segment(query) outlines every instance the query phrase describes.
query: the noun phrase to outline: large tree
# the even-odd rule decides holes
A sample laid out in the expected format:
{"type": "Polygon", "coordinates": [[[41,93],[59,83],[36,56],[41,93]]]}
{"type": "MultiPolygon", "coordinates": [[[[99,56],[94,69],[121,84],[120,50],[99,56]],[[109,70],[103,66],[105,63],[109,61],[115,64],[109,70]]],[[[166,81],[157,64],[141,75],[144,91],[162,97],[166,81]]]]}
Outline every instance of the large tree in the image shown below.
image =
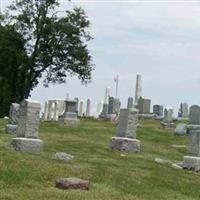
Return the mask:
{"type": "Polygon", "coordinates": [[[23,93],[23,81],[26,77],[26,63],[28,59],[26,51],[24,47],[25,42],[19,33],[16,32],[13,26],[3,26],[5,27],[0,26],[0,117],[2,117],[8,114],[9,107],[11,102],[19,102],[20,100],[20,94],[23,93]]]}
{"type": "MultiPolygon", "coordinates": [[[[17,100],[18,101],[29,97],[32,89],[38,85],[40,77],[44,77],[44,84],[46,87],[50,83],[61,83],[65,82],[68,76],[77,76],[84,83],[91,81],[91,71],[93,70],[93,66],[91,62],[91,56],[87,46],[87,42],[92,39],[88,30],[90,23],[83,9],[77,7],[72,10],[61,11],[58,0],[15,0],[8,10],[5,15],[1,14],[0,19],[0,23],[1,27],[12,26],[15,32],[17,32],[21,37],[24,44],[24,48],[26,52],[26,58],[22,57],[23,64],[20,72],[18,75],[20,79],[20,86],[14,94],[17,100]]],[[[6,64],[3,68],[7,68],[6,64]]],[[[14,64],[12,69],[15,69],[14,64]]],[[[12,84],[15,84],[15,79],[12,84]]]]}

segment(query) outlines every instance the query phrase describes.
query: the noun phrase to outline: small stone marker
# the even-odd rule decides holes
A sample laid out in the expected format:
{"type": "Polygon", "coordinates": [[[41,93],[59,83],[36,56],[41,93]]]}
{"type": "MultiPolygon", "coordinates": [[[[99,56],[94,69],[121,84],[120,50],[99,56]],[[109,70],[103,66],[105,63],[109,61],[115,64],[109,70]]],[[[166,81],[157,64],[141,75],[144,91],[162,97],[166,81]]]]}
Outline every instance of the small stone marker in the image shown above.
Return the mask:
{"type": "Polygon", "coordinates": [[[189,169],[197,171],[200,171],[200,107],[196,105],[192,106],[191,105],[189,119],[190,125],[188,125],[189,133],[189,156],[184,156],[183,164],[183,168],[189,169]]]}
{"type": "Polygon", "coordinates": [[[90,185],[90,181],[84,180],[77,178],[60,178],[56,180],[56,187],[62,189],[74,189],[89,190],[90,185]]]}
{"type": "Polygon", "coordinates": [[[66,161],[69,161],[73,159],[74,157],[74,156],[67,154],[63,152],[58,152],[54,155],[55,159],[66,161]]]}
{"type": "Polygon", "coordinates": [[[9,120],[7,125],[6,126],[6,133],[13,134],[11,133],[16,133],[19,119],[19,115],[20,105],[16,103],[12,103],[10,107],[9,116],[9,120]]]}
{"type": "Polygon", "coordinates": [[[18,127],[17,128],[17,137],[12,140],[11,143],[11,148],[15,150],[22,151],[41,151],[43,147],[43,143],[41,139],[37,139],[38,135],[40,112],[41,107],[39,102],[27,100],[23,100],[20,105],[20,110],[18,127]]]}
{"type": "Polygon", "coordinates": [[[130,152],[135,152],[140,151],[140,141],[136,139],[136,130],[138,122],[138,110],[134,108],[130,109],[121,109],[120,112],[119,123],[118,125],[116,137],[112,137],[110,141],[110,143],[111,149],[130,152]]]}
{"type": "Polygon", "coordinates": [[[169,160],[159,158],[155,158],[155,162],[161,164],[170,164],[173,163],[169,160]]]}

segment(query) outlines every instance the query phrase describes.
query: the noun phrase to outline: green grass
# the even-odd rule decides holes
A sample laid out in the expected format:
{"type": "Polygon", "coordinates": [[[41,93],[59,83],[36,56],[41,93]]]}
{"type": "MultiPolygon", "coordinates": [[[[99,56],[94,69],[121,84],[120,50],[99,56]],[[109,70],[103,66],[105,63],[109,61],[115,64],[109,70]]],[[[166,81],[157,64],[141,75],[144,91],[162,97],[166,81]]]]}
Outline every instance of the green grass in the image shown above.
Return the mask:
{"type": "Polygon", "coordinates": [[[174,135],[172,131],[160,129],[159,121],[145,120],[141,121],[142,127],[137,130],[138,139],[141,141],[141,153],[127,153],[109,150],[109,138],[115,135],[116,126],[108,122],[100,122],[92,120],[82,120],[80,127],[74,128],[68,128],[55,123],[41,123],[39,137],[45,142],[44,151],[40,153],[28,153],[9,150],[8,145],[13,135],[5,134],[4,129],[6,122],[5,120],[0,120],[0,200],[101,200],[140,200],[144,199],[153,200],[175,199],[186,200],[200,199],[200,174],[184,170],[175,169],[170,164],[159,164],[154,161],[156,157],[170,160],[174,162],[182,161],[184,155],[187,155],[187,148],[172,148],[173,144],[187,145],[188,139],[186,136],[182,137],[174,135]],[[77,177],[91,180],[91,187],[89,191],[71,190],[68,191],[55,188],[55,179],[59,177],[77,177]],[[75,159],[68,162],[59,161],[52,158],[55,152],[61,151],[74,155],[75,159]]]}

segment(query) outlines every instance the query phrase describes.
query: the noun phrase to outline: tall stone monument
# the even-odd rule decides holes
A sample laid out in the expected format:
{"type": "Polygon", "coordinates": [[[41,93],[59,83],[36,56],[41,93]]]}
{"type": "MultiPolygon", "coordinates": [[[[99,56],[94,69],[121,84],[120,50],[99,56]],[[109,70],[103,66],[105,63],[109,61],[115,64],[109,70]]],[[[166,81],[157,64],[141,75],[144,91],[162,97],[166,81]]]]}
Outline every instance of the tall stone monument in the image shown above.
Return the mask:
{"type": "Polygon", "coordinates": [[[138,105],[138,101],[142,94],[142,75],[137,75],[136,80],[135,96],[135,105],[138,105]]]}
{"type": "Polygon", "coordinates": [[[77,100],[65,100],[65,110],[63,115],[59,117],[59,119],[60,123],[68,126],[74,126],[79,124],[79,119],[76,117],[78,117],[77,108],[77,100]]]}
{"type": "Polygon", "coordinates": [[[135,152],[140,151],[140,141],[136,139],[136,130],[138,122],[138,110],[134,108],[130,109],[121,109],[120,111],[119,124],[118,124],[116,136],[111,138],[110,143],[111,149],[116,150],[131,152],[135,152]]]}
{"type": "Polygon", "coordinates": [[[39,124],[40,116],[40,111],[41,107],[39,102],[35,101],[28,100],[24,100],[20,103],[20,107],[19,120],[17,130],[17,137],[11,140],[11,148],[15,150],[22,151],[41,151],[43,147],[43,143],[42,140],[38,139],[39,124]]]}
{"type": "Polygon", "coordinates": [[[173,122],[173,109],[171,108],[165,108],[164,113],[164,118],[161,124],[163,127],[164,128],[168,129],[176,127],[175,126],[175,124],[173,122]]]}
{"type": "Polygon", "coordinates": [[[19,119],[19,115],[20,105],[16,103],[12,103],[10,106],[9,116],[9,120],[7,125],[6,126],[6,133],[12,134],[10,133],[16,133],[19,119]]]}
{"type": "Polygon", "coordinates": [[[196,105],[194,105],[190,107],[189,123],[191,123],[188,125],[189,135],[189,154],[188,156],[184,156],[183,163],[183,168],[188,169],[194,170],[196,171],[200,171],[200,106],[196,105]]]}

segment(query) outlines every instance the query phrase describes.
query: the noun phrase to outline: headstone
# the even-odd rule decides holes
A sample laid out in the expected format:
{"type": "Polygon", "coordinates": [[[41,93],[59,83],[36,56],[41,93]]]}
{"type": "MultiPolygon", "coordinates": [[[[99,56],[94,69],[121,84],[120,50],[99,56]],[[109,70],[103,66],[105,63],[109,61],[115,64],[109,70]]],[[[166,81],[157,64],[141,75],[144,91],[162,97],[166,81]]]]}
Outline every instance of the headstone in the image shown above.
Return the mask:
{"type": "Polygon", "coordinates": [[[77,117],[78,116],[77,109],[77,101],[75,100],[66,100],[65,103],[65,110],[63,115],[59,117],[59,120],[61,124],[68,126],[75,126],[79,124],[79,121],[77,117]]]}
{"type": "Polygon", "coordinates": [[[48,106],[49,102],[47,100],[45,103],[44,113],[44,117],[43,120],[46,121],[48,120],[48,112],[49,104],[48,106]]]}
{"type": "Polygon", "coordinates": [[[6,126],[6,133],[13,134],[11,133],[16,133],[17,128],[19,119],[19,115],[20,105],[16,103],[12,103],[10,107],[9,116],[9,120],[7,125],[6,126]]]}
{"type": "Polygon", "coordinates": [[[39,122],[40,118],[40,111],[41,107],[39,102],[28,100],[23,100],[20,105],[20,110],[18,127],[17,128],[17,138],[14,138],[11,142],[11,148],[15,150],[24,151],[41,151],[43,147],[43,143],[42,140],[38,139],[39,122]]]}
{"type": "Polygon", "coordinates": [[[109,98],[108,113],[109,114],[113,114],[118,115],[120,110],[120,104],[121,104],[119,99],[118,98],[110,97],[109,98]]]}
{"type": "Polygon", "coordinates": [[[134,107],[133,98],[134,97],[129,97],[128,99],[127,108],[130,109],[134,107]]]}
{"type": "Polygon", "coordinates": [[[194,105],[190,107],[189,119],[189,123],[195,125],[199,125],[200,123],[200,106],[196,105],[194,105]]]}
{"type": "Polygon", "coordinates": [[[154,105],[153,108],[153,113],[157,116],[163,116],[163,111],[164,109],[162,105],[154,105]]]}
{"type": "Polygon", "coordinates": [[[116,137],[112,137],[110,141],[110,143],[111,149],[123,151],[134,152],[140,151],[140,141],[136,139],[136,130],[138,122],[138,110],[134,108],[132,109],[121,109],[120,111],[119,124],[118,124],[116,137]]]}
{"type": "Polygon", "coordinates": [[[103,109],[103,101],[101,101],[98,103],[97,110],[97,115],[98,117],[101,113],[103,109]]]}
{"type": "Polygon", "coordinates": [[[174,126],[173,119],[173,109],[171,108],[165,108],[164,113],[164,118],[161,124],[163,128],[170,129],[174,128],[175,124],[174,126]]]}
{"type": "Polygon", "coordinates": [[[180,107],[178,114],[178,117],[183,118],[188,118],[188,114],[189,116],[188,111],[188,104],[186,103],[182,103],[181,102],[180,107]]]}
{"type": "Polygon", "coordinates": [[[149,99],[140,97],[138,100],[137,109],[138,107],[139,113],[140,114],[149,114],[150,112],[151,104],[151,100],[149,99]]]}
{"type": "Polygon", "coordinates": [[[78,114],[81,118],[83,116],[84,110],[83,112],[84,102],[82,101],[80,101],[79,107],[79,111],[78,114]]]}
{"type": "Polygon", "coordinates": [[[189,156],[184,156],[183,164],[183,168],[190,169],[197,171],[200,171],[200,107],[197,105],[195,105],[190,107],[190,112],[189,119],[190,125],[188,125],[189,133],[189,156]]]}
{"type": "Polygon", "coordinates": [[[178,124],[175,130],[175,133],[179,135],[186,135],[187,133],[187,124],[181,123],[179,124],[178,124]]]}
{"type": "Polygon", "coordinates": [[[142,76],[141,75],[137,75],[136,79],[136,83],[135,96],[135,105],[138,105],[138,101],[142,94],[142,76]]]}
{"type": "Polygon", "coordinates": [[[91,103],[92,101],[90,97],[87,101],[86,112],[86,117],[90,117],[91,115],[91,103]]]}

